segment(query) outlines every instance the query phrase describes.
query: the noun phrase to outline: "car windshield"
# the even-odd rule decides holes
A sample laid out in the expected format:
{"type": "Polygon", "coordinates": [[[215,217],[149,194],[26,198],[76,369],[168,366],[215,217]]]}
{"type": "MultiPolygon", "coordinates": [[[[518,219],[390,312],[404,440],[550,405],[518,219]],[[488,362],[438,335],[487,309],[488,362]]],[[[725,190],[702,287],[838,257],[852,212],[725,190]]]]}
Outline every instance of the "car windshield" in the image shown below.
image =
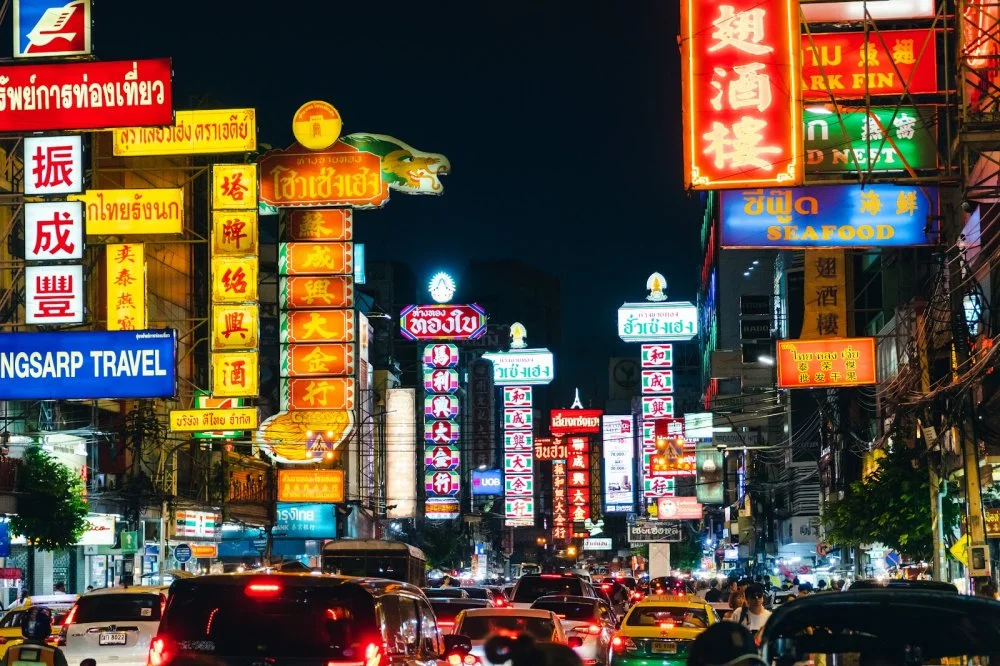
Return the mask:
{"type": "Polygon", "coordinates": [[[484,588],[479,588],[465,587],[461,589],[465,591],[469,598],[476,599],[481,599],[485,600],[489,598],[488,591],[484,588]]]}
{"type": "Polygon", "coordinates": [[[243,656],[265,656],[279,658],[310,658],[318,656],[328,659],[345,658],[357,653],[361,641],[369,637],[376,624],[371,596],[359,588],[347,585],[334,587],[287,586],[268,597],[248,598],[242,586],[203,585],[179,580],[180,587],[173,592],[161,630],[177,640],[181,650],[222,657],[243,656]]]}
{"type": "Polygon", "coordinates": [[[439,622],[453,622],[458,614],[463,610],[467,610],[471,608],[483,608],[488,607],[486,603],[480,600],[452,601],[439,601],[431,600],[431,605],[439,622]]]}
{"type": "Polygon", "coordinates": [[[532,608],[551,611],[557,614],[561,619],[565,619],[571,621],[578,621],[591,620],[595,614],[595,606],[593,603],[581,602],[564,602],[540,600],[532,604],[532,608]]]}
{"type": "Polygon", "coordinates": [[[633,608],[626,621],[626,625],[641,627],[658,627],[664,624],[672,624],[676,627],[693,628],[704,628],[708,626],[708,616],[705,610],[675,606],[644,606],[633,608]]]}
{"type": "Polygon", "coordinates": [[[470,595],[462,589],[456,588],[425,588],[424,591],[427,597],[446,598],[468,598],[470,595]]]}
{"type": "Polygon", "coordinates": [[[133,621],[160,621],[163,596],[156,593],[125,593],[123,594],[100,594],[81,597],[78,602],[75,622],[83,624],[91,623],[133,621]]]}
{"type": "Polygon", "coordinates": [[[538,576],[540,577],[522,578],[514,589],[514,595],[512,601],[516,603],[531,603],[543,596],[554,595],[560,595],[583,596],[583,581],[576,577],[562,576],[538,576]]]}
{"type": "Polygon", "coordinates": [[[482,640],[499,631],[514,632],[518,634],[527,634],[538,640],[552,640],[555,629],[554,622],[550,618],[512,615],[491,615],[479,614],[472,616],[466,616],[456,629],[456,633],[467,636],[473,640],[482,640]]]}

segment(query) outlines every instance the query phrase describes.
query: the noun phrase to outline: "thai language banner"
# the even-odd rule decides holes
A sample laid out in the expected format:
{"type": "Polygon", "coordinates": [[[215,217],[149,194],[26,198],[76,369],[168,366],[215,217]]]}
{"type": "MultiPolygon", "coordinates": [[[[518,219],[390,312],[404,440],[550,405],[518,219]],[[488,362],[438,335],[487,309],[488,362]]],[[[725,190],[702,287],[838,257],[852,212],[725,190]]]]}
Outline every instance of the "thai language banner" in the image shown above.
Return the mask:
{"type": "Polygon", "coordinates": [[[938,211],[938,189],[933,186],[897,186],[889,184],[870,184],[865,186],[853,185],[723,191],[721,195],[721,246],[728,247],[892,247],[935,244],[937,238],[935,217],[938,211]]]}
{"type": "Polygon", "coordinates": [[[149,188],[143,189],[88,190],[80,195],[71,195],[68,199],[83,201],[86,207],[85,223],[87,235],[141,235],[181,233],[183,224],[183,188],[149,188]]]}
{"type": "Polygon", "coordinates": [[[157,398],[173,397],[175,390],[176,330],[11,333],[0,334],[0,400],[118,399],[157,398]]]}
{"type": "Polygon", "coordinates": [[[863,109],[841,109],[839,114],[830,106],[813,106],[804,110],[806,162],[806,173],[829,173],[867,171],[903,171],[908,167],[916,170],[937,168],[937,123],[934,107],[891,107],[871,108],[867,114],[863,109]]]}
{"type": "Polygon", "coordinates": [[[937,93],[937,64],[935,35],[932,29],[885,31],[869,32],[867,43],[863,32],[839,33],[813,33],[802,36],[802,97],[806,100],[831,101],[831,96],[836,99],[860,98],[866,95],[899,95],[905,93],[937,93]]]}
{"type": "Polygon", "coordinates": [[[174,432],[201,432],[223,430],[241,431],[255,429],[258,425],[258,412],[256,406],[247,408],[174,410],[169,412],[170,430],[174,432]]]}
{"type": "Polygon", "coordinates": [[[137,156],[238,153],[255,151],[257,147],[257,129],[254,109],[236,109],[177,111],[173,126],[142,128],[132,127],[113,130],[113,152],[115,156],[137,156]]]}
{"type": "Polygon", "coordinates": [[[173,121],[171,59],[150,60],[69,62],[57,64],[36,64],[0,67],[0,133],[16,132],[102,129],[119,127],[172,125],[173,121]]]}
{"type": "Polygon", "coordinates": [[[275,207],[312,207],[351,206],[355,208],[381,207],[389,198],[389,188],[382,178],[380,156],[363,152],[339,142],[326,151],[280,150],[269,152],[260,158],[260,201],[275,207]]]}
{"type": "Polygon", "coordinates": [[[842,387],[876,384],[875,337],[861,338],[846,338],[815,340],[781,340],[777,342],[776,361],[779,388],[842,387]]]}

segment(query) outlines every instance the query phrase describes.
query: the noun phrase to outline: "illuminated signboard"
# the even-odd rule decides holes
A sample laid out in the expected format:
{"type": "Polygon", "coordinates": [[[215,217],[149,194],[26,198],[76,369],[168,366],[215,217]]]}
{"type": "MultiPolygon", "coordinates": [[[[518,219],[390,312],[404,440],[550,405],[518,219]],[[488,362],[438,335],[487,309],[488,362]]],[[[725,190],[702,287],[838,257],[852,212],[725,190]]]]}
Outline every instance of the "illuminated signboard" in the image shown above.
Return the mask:
{"type": "Polygon", "coordinates": [[[204,432],[225,430],[238,431],[255,429],[258,425],[258,411],[256,407],[249,408],[215,409],[171,410],[169,414],[170,430],[174,432],[204,432]]]}
{"type": "Polygon", "coordinates": [[[859,185],[845,185],[762,190],[725,191],[721,193],[721,246],[728,247],[894,247],[934,244],[933,222],[938,210],[938,191],[936,186],[897,186],[889,184],[868,184],[863,187],[859,185]]]}
{"type": "Polygon", "coordinates": [[[618,311],[618,335],[624,342],[649,342],[690,340],[698,334],[698,308],[689,302],[642,302],[623,304],[618,311]]]}
{"type": "Polygon", "coordinates": [[[286,150],[271,151],[260,157],[260,201],[273,207],[316,207],[349,206],[356,208],[370,208],[382,206],[389,199],[389,189],[381,174],[381,158],[377,155],[360,151],[339,141],[327,150],[311,151],[296,147],[286,150]]]}
{"type": "Polygon", "coordinates": [[[73,265],[31,265],[24,267],[25,287],[25,323],[38,325],[76,323],[81,323],[84,318],[84,300],[85,296],[83,266],[79,264],[73,265]]]}
{"type": "Polygon", "coordinates": [[[803,176],[801,110],[799,87],[800,41],[798,3],[794,0],[739,0],[719,4],[710,0],[684,0],[681,4],[681,31],[685,174],[685,186],[694,189],[719,189],[731,187],[764,187],[801,184],[803,176]]]}
{"type": "Polygon", "coordinates": [[[673,417],[673,396],[644,396],[641,399],[642,413],[643,419],[656,419],[673,417]]]}
{"type": "Polygon", "coordinates": [[[827,2],[823,0],[801,0],[800,9],[805,21],[812,23],[824,22],[835,23],[860,22],[866,19],[866,11],[872,20],[908,20],[924,18],[934,18],[937,8],[935,0],[880,0],[876,2],[866,2],[862,0],[849,0],[838,2],[827,2]]]}
{"type": "Polygon", "coordinates": [[[604,461],[604,509],[606,513],[630,512],[634,510],[634,483],[633,464],[635,448],[634,435],[634,421],[632,415],[604,415],[603,420],[602,452],[604,461]]]}
{"type": "Polygon", "coordinates": [[[80,135],[62,136],[24,137],[24,195],[52,195],[78,193],[83,190],[83,160],[82,139],[80,135]]]}
{"type": "Polygon", "coordinates": [[[280,275],[340,275],[353,273],[353,242],[290,242],[278,244],[278,270],[280,275]]]}
{"type": "Polygon", "coordinates": [[[776,355],[778,383],[781,388],[839,387],[876,384],[875,337],[858,338],[829,338],[818,340],[782,340],[777,342],[776,355]]]}
{"type": "MultiPolygon", "coordinates": [[[[329,276],[279,276],[279,290],[278,294],[279,306],[284,309],[296,309],[351,308],[354,304],[354,288],[353,275],[331,275],[329,276]]],[[[295,313],[287,313],[287,317],[295,313]]]]}
{"type": "Polygon", "coordinates": [[[25,240],[24,247],[24,258],[28,261],[56,261],[82,259],[84,250],[84,227],[83,206],[81,202],[66,201],[24,203],[25,240]]]}
{"type": "Polygon", "coordinates": [[[339,137],[342,127],[342,119],[335,107],[327,102],[319,100],[314,100],[301,105],[294,114],[292,126],[294,135],[299,144],[313,151],[326,149],[335,143],[339,137]]]}
{"type": "Polygon", "coordinates": [[[118,156],[186,155],[199,154],[218,154],[252,152],[257,149],[257,132],[254,108],[238,109],[176,111],[174,124],[168,127],[130,128],[114,129],[113,155],[118,156]]]}
{"type": "Polygon", "coordinates": [[[0,95],[10,100],[0,112],[0,133],[19,132],[102,129],[120,127],[172,125],[174,120],[172,101],[171,59],[117,61],[80,61],[51,64],[0,66],[0,95]],[[13,104],[23,97],[29,103],[13,104]]]}
{"type": "Polygon", "coordinates": [[[554,358],[552,352],[546,349],[524,349],[510,352],[489,352],[482,356],[493,363],[494,373],[494,383],[499,386],[516,385],[541,385],[548,384],[554,379],[554,358]]]}
{"type": "Polygon", "coordinates": [[[146,292],[146,273],[144,245],[140,244],[110,244],[105,247],[106,279],[106,313],[108,330],[140,330],[146,328],[147,315],[146,292]]]}
{"type": "Polygon", "coordinates": [[[293,343],[279,346],[279,365],[281,376],[292,377],[323,376],[342,376],[354,374],[356,362],[353,344],[345,343],[312,344],[293,343]]]}
{"type": "Polygon", "coordinates": [[[258,181],[256,164],[213,164],[212,169],[212,191],[211,196],[212,208],[216,210],[247,210],[254,211],[258,210],[257,191],[258,181]]]}
{"type": "Polygon", "coordinates": [[[411,388],[386,389],[386,415],[385,438],[387,450],[392,451],[392,455],[386,457],[385,487],[387,496],[392,497],[395,505],[387,507],[388,517],[394,519],[412,518],[416,515],[417,477],[415,473],[417,450],[413,435],[413,429],[415,421],[415,389],[411,388]]]}
{"type": "Polygon", "coordinates": [[[691,519],[698,520],[702,518],[702,514],[703,506],[693,497],[660,497],[657,502],[657,518],[660,520],[680,520],[691,519]]]}
{"type": "Polygon", "coordinates": [[[279,320],[279,343],[306,342],[350,342],[355,340],[355,328],[353,311],[349,310],[300,310],[285,312],[279,320]]]}
{"type": "Polygon", "coordinates": [[[211,218],[212,255],[225,255],[242,256],[258,254],[258,212],[254,211],[241,211],[213,210],[211,218]]]}
{"type": "Polygon", "coordinates": [[[601,418],[604,411],[593,409],[559,409],[550,411],[550,431],[553,435],[599,433],[601,432],[601,418]]]}
{"type": "Polygon", "coordinates": [[[350,410],[355,408],[355,380],[351,377],[329,377],[310,379],[282,378],[280,385],[280,396],[281,410],[306,410],[310,409],[333,410],[350,410]]]}
{"type": "Polygon", "coordinates": [[[865,171],[903,171],[908,167],[916,170],[937,168],[937,125],[936,112],[933,107],[891,107],[871,108],[868,114],[862,109],[841,109],[839,114],[831,108],[811,105],[804,110],[806,165],[806,173],[833,173],[865,171]]]}
{"type": "Polygon", "coordinates": [[[183,224],[183,200],[184,192],[182,188],[148,188],[141,189],[88,190],[82,194],[70,196],[71,200],[83,201],[86,207],[85,225],[87,235],[140,235],[181,233],[183,224]]]}
{"type": "MultiPolygon", "coordinates": [[[[308,409],[295,411],[282,411],[264,421],[254,433],[255,442],[269,456],[277,462],[302,465],[322,462],[329,454],[333,454],[354,430],[354,411],[347,409],[308,409]]],[[[396,450],[404,457],[405,448],[396,450]]],[[[414,459],[412,449],[410,459],[414,459]]],[[[412,444],[412,435],[409,440],[412,444]]]]}
{"type": "Polygon", "coordinates": [[[411,340],[474,340],[482,336],[486,331],[487,316],[482,307],[476,304],[460,305],[442,305],[410,305],[402,310],[400,316],[400,332],[404,338],[411,340]]]}
{"type": "Polygon", "coordinates": [[[348,241],[353,239],[353,213],[351,209],[322,209],[320,210],[288,210],[281,222],[281,232],[279,236],[290,242],[297,241],[348,241]]]}
{"type": "Polygon", "coordinates": [[[278,474],[278,502],[312,502],[335,503],[344,502],[344,472],[340,470],[299,470],[279,469],[278,474]]]}
{"type": "Polygon", "coordinates": [[[663,370],[645,369],[641,371],[641,392],[644,394],[655,394],[672,393],[674,389],[673,382],[673,371],[668,369],[663,370]]]}
{"type": "Polygon", "coordinates": [[[32,58],[87,55],[91,54],[91,0],[13,0],[14,58],[32,58]]]}
{"type": "Polygon", "coordinates": [[[641,347],[641,368],[670,368],[673,364],[672,344],[643,344],[641,347]]]}
{"type": "Polygon", "coordinates": [[[813,33],[802,36],[802,96],[804,100],[831,101],[831,95],[837,99],[861,98],[870,95],[899,95],[938,92],[937,80],[935,32],[930,29],[913,30],[878,30],[869,33],[867,45],[864,32],[838,33],[813,33]]]}

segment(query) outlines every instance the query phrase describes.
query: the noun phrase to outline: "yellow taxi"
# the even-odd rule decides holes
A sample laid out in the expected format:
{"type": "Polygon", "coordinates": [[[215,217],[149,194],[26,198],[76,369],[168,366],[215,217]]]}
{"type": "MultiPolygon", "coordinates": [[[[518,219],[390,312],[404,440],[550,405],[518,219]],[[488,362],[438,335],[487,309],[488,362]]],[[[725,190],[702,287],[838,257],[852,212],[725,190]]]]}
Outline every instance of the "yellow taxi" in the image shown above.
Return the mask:
{"type": "Polygon", "coordinates": [[[70,610],[77,600],[77,595],[67,594],[55,594],[51,595],[37,595],[26,598],[23,602],[5,613],[0,620],[0,659],[4,656],[9,647],[22,643],[21,622],[25,613],[32,607],[44,607],[50,609],[53,618],[52,631],[50,635],[53,645],[57,641],[61,627],[62,619],[70,610]]]}
{"type": "Polygon", "coordinates": [[[697,635],[719,620],[715,610],[698,596],[681,594],[651,595],[636,604],[628,611],[612,641],[612,651],[610,666],[682,666],[686,664],[690,645],[697,635]]]}

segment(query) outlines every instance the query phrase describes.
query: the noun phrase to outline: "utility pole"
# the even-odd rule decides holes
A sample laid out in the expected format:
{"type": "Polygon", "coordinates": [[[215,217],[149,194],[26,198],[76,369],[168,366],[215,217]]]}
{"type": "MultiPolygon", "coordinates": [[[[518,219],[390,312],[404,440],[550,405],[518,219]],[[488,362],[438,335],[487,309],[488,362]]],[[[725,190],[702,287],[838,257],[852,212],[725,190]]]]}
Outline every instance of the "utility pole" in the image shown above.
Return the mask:
{"type": "MultiPolygon", "coordinates": [[[[943,524],[941,512],[941,478],[931,451],[937,438],[929,417],[931,409],[924,409],[918,432],[923,438],[928,455],[929,490],[932,525],[932,565],[934,579],[942,581],[946,581],[943,533],[943,524]]],[[[925,313],[920,313],[916,319],[916,339],[918,352],[921,394],[926,395],[930,390],[930,379],[928,355],[928,346],[926,325],[928,320],[925,313]]]]}

